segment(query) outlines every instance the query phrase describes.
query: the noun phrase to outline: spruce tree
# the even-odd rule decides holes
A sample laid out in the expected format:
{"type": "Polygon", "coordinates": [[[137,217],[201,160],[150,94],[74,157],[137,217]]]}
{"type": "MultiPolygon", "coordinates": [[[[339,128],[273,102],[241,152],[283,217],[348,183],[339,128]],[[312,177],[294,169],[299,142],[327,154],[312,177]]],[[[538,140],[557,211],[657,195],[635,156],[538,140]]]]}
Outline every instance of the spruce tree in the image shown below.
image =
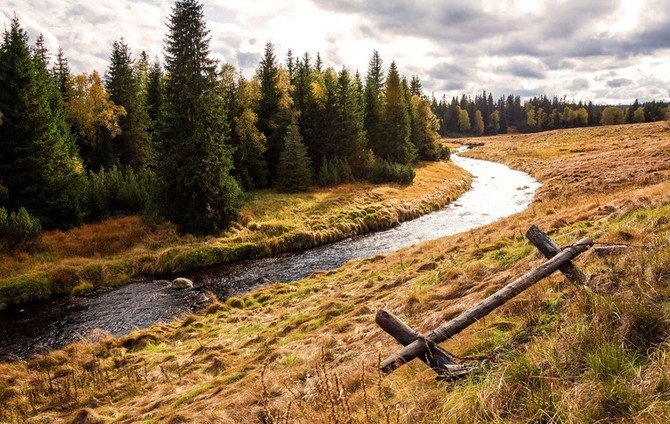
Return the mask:
{"type": "Polygon", "coordinates": [[[59,227],[64,228],[79,224],[82,218],[81,203],[86,181],[81,163],[66,120],[61,97],[46,68],[45,51],[38,51],[36,57],[31,57],[26,33],[20,27],[18,20],[14,18],[9,29],[4,32],[0,50],[0,113],[3,117],[3,124],[0,128],[0,185],[4,186],[1,202],[12,211],[24,206],[29,213],[37,217],[45,228],[59,227]]]}
{"type": "Polygon", "coordinates": [[[110,140],[111,144],[116,149],[115,155],[121,165],[129,166],[136,172],[148,165],[153,159],[153,151],[150,136],[148,130],[148,117],[141,98],[142,85],[135,71],[130,49],[122,39],[114,42],[108,70],[105,76],[105,84],[111,101],[125,109],[126,113],[119,121],[121,132],[110,140]]]}
{"type": "Polygon", "coordinates": [[[336,129],[338,137],[338,149],[336,153],[344,158],[356,177],[364,177],[368,172],[372,162],[371,154],[367,145],[367,140],[365,134],[363,117],[364,113],[359,88],[357,81],[352,79],[348,70],[344,68],[339,74],[337,82],[336,101],[337,118],[338,124],[336,129]]]}
{"type": "Polygon", "coordinates": [[[51,72],[52,73],[52,77],[56,82],[58,89],[62,96],[64,101],[67,101],[66,97],[67,87],[67,82],[70,75],[70,70],[67,58],[66,58],[62,49],[63,48],[59,48],[56,57],[56,62],[55,62],[51,72]]]}
{"type": "Polygon", "coordinates": [[[416,146],[419,159],[433,161],[441,159],[443,150],[440,144],[440,138],[438,133],[439,127],[439,123],[437,118],[431,109],[430,105],[427,100],[417,95],[413,95],[411,100],[414,111],[414,124],[412,130],[412,143],[416,146]]]}
{"type": "Polygon", "coordinates": [[[277,165],[276,184],[277,188],[283,192],[296,192],[308,190],[312,182],[312,165],[306,149],[302,141],[299,130],[296,124],[292,123],[289,127],[284,141],[284,147],[279,157],[279,161],[277,165]]]}
{"type": "Polygon", "coordinates": [[[163,98],[163,71],[158,60],[156,60],[152,65],[148,73],[147,80],[145,106],[149,124],[148,127],[150,133],[155,147],[159,138],[154,136],[157,127],[159,122],[163,98]]]}
{"type": "Polygon", "coordinates": [[[288,87],[282,87],[279,67],[274,52],[274,46],[269,42],[266,47],[257,72],[257,77],[260,81],[261,93],[257,111],[258,119],[258,127],[267,140],[267,149],[265,153],[271,180],[275,177],[279,156],[283,148],[283,143],[292,119],[292,112],[290,108],[290,98],[288,92],[288,87]]]}
{"type": "Polygon", "coordinates": [[[411,124],[406,101],[406,94],[394,61],[390,67],[385,87],[385,93],[383,114],[386,133],[383,144],[377,146],[376,154],[383,159],[396,163],[409,164],[415,160],[416,156],[416,150],[414,146],[410,141],[411,124]]]}
{"type": "Polygon", "coordinates": [[[216,72],[216,64],[210,57],[209,43],[210,39],[205,23],[202,4],[195,0],[176,1],[169,19],[165,49],[167,78],[165,85],[164,112],[162,119],[160,153],[158,164],[159,203],[164,216],[177,225],[180,231],[197,234],[216,234],[226,228],[237,216],[241,203],[239,186],[230,175],[232,165],[230,149],[225,145],[226,123],[226,111],[218,94],[219,89],[216,72]]]}
{"type": "Polygon", "coordinates": [[[385,138],[385,133],[383,111],[383,97],[384,81],[382,61],[377,51],[375,50],[369,64],[366,80],[364,96],[365,100],[365,107],[364,128],[367,134],[370,146],[376,155],[384,150],[385,138]]]}

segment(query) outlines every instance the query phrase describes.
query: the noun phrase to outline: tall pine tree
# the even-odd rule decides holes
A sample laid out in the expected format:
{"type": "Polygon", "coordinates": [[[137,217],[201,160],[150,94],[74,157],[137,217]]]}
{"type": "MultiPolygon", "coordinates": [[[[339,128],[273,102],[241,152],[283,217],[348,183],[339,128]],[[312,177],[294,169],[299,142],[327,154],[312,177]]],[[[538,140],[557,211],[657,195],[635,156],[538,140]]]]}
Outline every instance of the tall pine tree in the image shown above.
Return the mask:
{"type": "Polygon", "coordinates": [[[292,120],[291,101],[288,91],[290,81],[282,81],[281,70],[277,62],[274,52],[274,46],[269,42],[266,47],[257,72],[257,77],[260,82],[261,94],[258,104],[257,114],[258,118],[258,128],[265,137],[267,142],[267,148],[265,156],[272,182],[275,176],[280,153],[282,152],[285,138],[292,120]]]}
{"type": "Polygon", "coordinates": [[[176,1],[169,19],[165,50],[167,79],[165,85],[164,114],[162,118],[160,154],[158,162],[159,200],[163,214],[183,232],[199,234],[216,234],[226,228],[237,216],[241,203],[240,199],[241,191],[238,185],[230,175],[232,165],[230,149],[225,145],[226,123],[226,111],[220,98],[215,63],[210,57],[209,45],[210,39],[205,23],[202,4],[195,0],[176,1]]]}
{"type": "Polygon", "coordinates": [[[407,92],[401,79],[394,61],[390,67],[385,87],[384,120],[386,134],[382,144],[377,146],[376,154],[380,157],[390,162],[395,162],[403,164],[411,164],[416,158],[416,149],[410,140],[411,125],[406,96],[407,92]]]}
{"type": "Polygon", "coordinates": [[[279,190],[285,192],[293,192],[304,191],[308,189],[312,182],[312,165],[298,128],[294,121],[293,121],[288,128],[283,149],[278,159],[276,179],[276,185],[279,190]]]}
{"type": "Polygon", "coordinates": [[[384,149],[385,137],[385,133],[383,111],[383,97],[384,81],[382,61],[377,51],[375,50],[369,64],[366,80],[364,96],[365,100],[365,110],[364,127],[367,134],[370,146],[376,155],[384,149]]]}
{"type": "Polygon", "coordinates": [[[56,61],[51,71],[52,77],[56,82],[59,91],[66,102],[66,95],[68,78],[70,77],[70,70],[67,58],[66,58],[62,48],[59,48],[56,57],[56,61]]]}
{"type": "Polygon", "coordinates": [[[148,73],[147,79],[145,105],[149,123],[148,128],[151,134],[155,146],[156,146],[158,137],[155,137],[154,134],[159,122],[163,98],[163,71],[157,59],[152,65],[148,73]]]}
{"type": "Polygon", "coordinates": [[[151,140],[148,130],[148,116],[141,97],[142,86],[134,68],[130,50],[126,43],[123,39],[114,42],[108,71],[105,76],[105,84],[111,101],[125,109],[126,113],[119,121],[121,132],[116,136],[112,138],[111,142],[116,151],[116,156],[120,164],[130,166],[136,173],[147,165],[153,160],[153,152],[151,140]]]}
{"type": "Polygon", "coordinates": [[[5,189],[0,200],[8,209],[17,210],[23,206],[32,214],[39,218],[45,228],[64,227],[80,224],[82,216],[81,205],[85,187],[84,171],[66,121],[61,97],[47,70],[46,51],[39,46],[34,57],[30,54],[27,35],[19,25],[18,18],[14,18],[9,29],[4,32],[0,50],[0,111],[4,123],[0,128],[0,183],[5,189]]]}
{"type": "Polygon", "coordinates": [[[338,77],[337,83],[336,100],[337,120],[339,124],[337,128],[339,150],[338,154],[342,156],[348,163],[356,177],[365,177],[372,163],[372,156],[368,148],[364,130],[363,113],[363,108],[358,84],[356,80],[352,80],[351,75],[347,69],[343,68],[338,77]]]}

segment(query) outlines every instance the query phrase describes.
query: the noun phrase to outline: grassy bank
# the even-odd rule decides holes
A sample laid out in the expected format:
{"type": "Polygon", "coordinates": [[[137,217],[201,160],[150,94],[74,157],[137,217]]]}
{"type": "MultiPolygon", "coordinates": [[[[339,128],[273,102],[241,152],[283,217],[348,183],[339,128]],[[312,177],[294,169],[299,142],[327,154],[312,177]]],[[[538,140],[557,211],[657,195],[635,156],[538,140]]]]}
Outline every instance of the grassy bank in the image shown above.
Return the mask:
{"type": "Polygon", "coordinates": [[[479,157],[496,158],[527,170],[545,184],[529,210],[471,232],[423,243],[390,254],[352,262],[337,270],[318,274],[299,282],[271,286],[210,306],[202,316],[185,316],[181,321],[142,330],[117,340],[100,334],[95,343],[81,343],[33,360],[0,365],[0,419],[12,422],[26,419],[88,422],[388,422],[392,423],[441,422],[667,422],[670,417],[670,202],[670,131],[660,123],[607,128],[566,130],[532,135],[492,137],[469,154],[479,157]],[[386,307],[418,330],[429,330],[462,311],[542,261],[521,234],[533,223],[548,231],[560,246],[588,236],[604,244],[629,244],[631,248],[618,256],[600,257],[588,251],[576,263],[592,277],[586,287],[574,287],[558,275],[545,280],[443,345],[458,356],[485,357],[485,363],[468,378],[455,382],[435,382],[433,371],[414,361],[384,379],[376,371],[379,361],[399,347],[373,323],[376,309],[386,307]]]}
{"type": "Polygon", "coordinates": [[[0,257],[0,304],[17,303],[47,298],[54,295],[85,294],[99,288],[120,285],[136,278],[167,273],[175,273],[199,267],[224,263],[246,258],[267,256],[287,251],[303,249],[372,231],[389,228],[399,223],[441,208],[469,188],[470,176],[450,163],[425,163],[418,166],[416,179],[410,186],[349,184],[302,194],[280,194],[269,191],[252,192],[237,224],[219,237],[198,238],[180,237],[170,225],[145,225],[138,216],[114,219],[64,232],[57,231],[46,233],[40,246],[31,253],[20,252],[0,257]]]}

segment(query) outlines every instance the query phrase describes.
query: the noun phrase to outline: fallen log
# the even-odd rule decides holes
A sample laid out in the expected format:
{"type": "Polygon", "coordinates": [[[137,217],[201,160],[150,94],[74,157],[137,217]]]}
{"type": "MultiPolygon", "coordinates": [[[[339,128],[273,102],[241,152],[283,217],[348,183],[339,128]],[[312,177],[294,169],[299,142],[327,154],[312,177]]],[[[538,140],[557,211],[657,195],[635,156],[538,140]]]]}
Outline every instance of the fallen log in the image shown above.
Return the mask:
{"type": "Polygon", "coordinates": [[[622,254],[626,252],[630,249],[630,246],[624,245],[613,245],[609,246],[603,246],[595,247],[594,250],[597,255],[601,257],[604,257],[622,254]]]}
{"type": "MultiPolygon", "coordinates": [[[[548,236],[546,233],[533,224],[527,231],[525,235],[528,240],[548,259],[552,258],[562,251],[548,236]]],[[[565,265],[561,266],[558,270],[571,282],[576,285],[584,284],[588,280],[587,276],[572,263],[572,261],[568,261],[565,265]]]]}
{"type": "Polygon", "coordinates": [[[563,250],[545,262],[536,269],[515,280],[478,304],[425,336],[421,336],[381,363],[382,373],[389,374],[403,364],[421,355],[430,354],[438,349],[436,345],[454,336],[518,294],[559,269],[593,245],[592,239],[584,238],[577,243],[563,250]]]}

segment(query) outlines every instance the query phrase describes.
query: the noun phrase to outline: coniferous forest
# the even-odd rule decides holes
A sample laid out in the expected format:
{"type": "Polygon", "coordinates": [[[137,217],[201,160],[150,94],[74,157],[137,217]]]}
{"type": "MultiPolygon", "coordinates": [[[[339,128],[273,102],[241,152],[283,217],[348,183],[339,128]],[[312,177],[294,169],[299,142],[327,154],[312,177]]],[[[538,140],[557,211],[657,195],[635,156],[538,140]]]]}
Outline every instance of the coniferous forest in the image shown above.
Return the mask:
{"type": "Polygon", "coordinates": [[[10,247],[33,244],[43,229],[68,228],[112,216],[141,213],[146,220],[168,219],[186,234],[218,234],[237,218],[244,191],[266,188],[292,192],[357,180],[410,184],[414,177],[413,165],[422,160],[435,161],[449,158],[449,152],[440,142],[440,136],[489,135],[516,130],[526,132],[580,126],[661,120],[668,105],[655,102],[624,107],[576,103],[564,99],[533,98],[523,103],[518,95],[493,100],[492,94],[437,100],[424,94],[419,77],[404,78],[393,61],[386,67],[378,52],[373,52],[365,76],[344,67],[338,70],[324,65],[319,54],[296,56],[289,50],[283,62],[269,42],[253,78],[247,78],[230,65],[218,63],[211,58],[210,39],[202,4],[194,0],[177,1],[168,20],[164,62],[150,60],[144,52],[135,56],[123,39],[113,42],[106,71],[72,74],[63,51],[48,52],[41,37],[32,44],[16,18],[2,36],[0,59],[0,238],[10,247]]]}

